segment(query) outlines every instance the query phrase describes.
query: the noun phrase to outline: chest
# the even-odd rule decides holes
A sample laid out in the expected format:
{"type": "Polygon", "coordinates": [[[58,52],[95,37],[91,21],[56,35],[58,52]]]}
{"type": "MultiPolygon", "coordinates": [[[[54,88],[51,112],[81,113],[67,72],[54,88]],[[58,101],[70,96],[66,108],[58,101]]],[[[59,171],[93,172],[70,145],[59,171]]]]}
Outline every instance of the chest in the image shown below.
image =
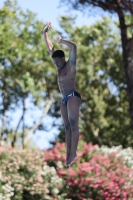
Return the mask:
{"type": "Polygon", "coordinates": [[[64,80],[71,76],[71,74],[70,69],[69,71],[67,65],[64,69],[60,70],[58,70],[57,77],[58,75],[58,79],[59,81],[64,80]]]}
{"type": "Polygon", "coordinates": [[[59,69],[57,74],[58,78],[58,81],[61,82],[67,81],[71,79],[74,79],[76,72],[76,70],[72,71],[69,69],[68,65],[66,65],[66,67],[64,69],[60,70],[59,69]]]}

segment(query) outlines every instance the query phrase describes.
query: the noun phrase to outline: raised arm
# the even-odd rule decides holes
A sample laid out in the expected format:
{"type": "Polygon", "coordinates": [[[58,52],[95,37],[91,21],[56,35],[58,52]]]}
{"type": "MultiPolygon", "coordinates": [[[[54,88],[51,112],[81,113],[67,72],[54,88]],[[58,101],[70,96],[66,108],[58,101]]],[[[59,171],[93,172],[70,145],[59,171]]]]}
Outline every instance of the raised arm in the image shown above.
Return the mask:
{"type": "Polygon", "coordinates": [[[47,47],[49,51],[49,52],[51,56],[54,51],[54,47],[50,39],[49,40],[48,31],[51,26],[51,22],[49,22],[44,28],[43,32],[44,34],[44,39],[47,47]]]}
{"type": "Polygon", "coordinates": [[[70,41],[62,39],[60,36],[57,38],[58,43],[64,44],[71,48],[70,50],[69,57],[69,64],[72,65],[76,65],[76,51],[77,49],[76,44],[70,41]]]}

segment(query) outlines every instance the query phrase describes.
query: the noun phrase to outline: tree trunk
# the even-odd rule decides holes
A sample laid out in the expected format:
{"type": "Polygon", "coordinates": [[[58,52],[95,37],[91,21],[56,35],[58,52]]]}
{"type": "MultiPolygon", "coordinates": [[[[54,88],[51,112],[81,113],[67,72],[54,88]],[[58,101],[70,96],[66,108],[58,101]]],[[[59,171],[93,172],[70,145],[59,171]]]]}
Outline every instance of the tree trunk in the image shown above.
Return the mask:
{"type": "Polygon", "coordinates": [[[2,121],[1,134],[1,140],[5,139],[4,138],[5,125],[6,119],[5,111],[3,111],[2,115],[3,113],[2,117],[2,121]]]}
{"type": "Polygon", "coordinates": [[[121,37],[122,41],[123,55],[124,69],[126,78],[128,94],[129,98],[129,111],[131,119],[131,125],[133,129],[133,67],[132,58],[133,42],[133,38],[129,39],[127,37],[127,28],[122,10],[119,10],[118,14],[120,23],[121,37]]]}
{"type": "Polygon", "coordinates": [[[21,122],[23,118],[23,113],[19,121],[15,131],[14,134],[14,136],[12,142],[12,147],[15,147],[17,138],[17,132],[21,122]]]}
{"type": "Polygon", "coordinates": [[[22,149],[24,149],[24,148],[25,144],[24,146],[25,133],[25,128],[24,119],[25,115],[26,105],[25,98],[26,100],[26,96],[24,93],[23,100],[23,116],[22,118],[23,122],[22,133],[22,149]]]}
{"type": "Polygon", "coordinates": [[[6,100],[6,93],[4,90],[3,95],[3,103],[2,116],[2,123],[1,132],[1,136],[0,137],[2,141],[4,138],[5,125],[6,121],[6,107],[7,109],[6,100]]]}

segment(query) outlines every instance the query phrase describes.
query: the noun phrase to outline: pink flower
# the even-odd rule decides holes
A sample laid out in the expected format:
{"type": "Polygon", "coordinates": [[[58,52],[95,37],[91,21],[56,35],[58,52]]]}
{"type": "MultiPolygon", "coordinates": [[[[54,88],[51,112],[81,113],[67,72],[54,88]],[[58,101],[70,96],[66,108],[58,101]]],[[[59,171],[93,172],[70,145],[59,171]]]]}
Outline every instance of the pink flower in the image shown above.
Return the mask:
{"type": "Polygon", "coordinates": [[[76,180],[75,179],[73,183],[76,185],[78,185],[78,181],[76,180]]]}
{"type": "Polygon", "coordinates": [[[57,173],[60,175],[66,175],[67,173],[67,171],[57,170],[57,173]]]}
{"type": "Polygon", "coordinates": [[[71,177],[77,176],[76,175],[76,173],[73,169],[69,168],[69,173],[71,177]]]}
{"type": "Polygon", "coordinates": [[[94,188],[98,188],[99,186],[100,185],[96,184],[92,187],[94,188]]]}
{"type": "Polygon", "coordinates": [[[85,182],[90,182],[94,181],[94,178],[93,177],[90,177],[85,179],[87,181],[85,182]]]}
{"type": "Polygon", "coordinates": [[[77,153],[78,157],[79,157],[83,155],[83,152],[79,152],[77,153]]]}
{"type": "Polygon", "coordinates": [[[77,195],[78,198],[82,198],[81,194],[80,193],[78,194],[77,195]]]}
{"type": "Polygon", "coordinates": [[[123,197],[127,197],[128,195],[128,193],[126,192],[122,192],[123,197]]]}
{"type": "Polygon", "coordinates": [[[86,192],[88,190],[85,188],[81,188],[81,192],[82,191],[86,192]]]}
{"type": "Polygon", "coordinates": [[[79,137],[80,140],[84,135],[81,133],[79,137]]]}
{"type": "Polygon", "coordinates": [[[123,178],[119,180],[119,184],[123,184],[125,182],[124,178],[123,178]]]}
{"type": "Polygon", "coordinates": [[[108,196],[108,192],[104,192],[104,195],[102,196],[107,197],[108,196]]]}

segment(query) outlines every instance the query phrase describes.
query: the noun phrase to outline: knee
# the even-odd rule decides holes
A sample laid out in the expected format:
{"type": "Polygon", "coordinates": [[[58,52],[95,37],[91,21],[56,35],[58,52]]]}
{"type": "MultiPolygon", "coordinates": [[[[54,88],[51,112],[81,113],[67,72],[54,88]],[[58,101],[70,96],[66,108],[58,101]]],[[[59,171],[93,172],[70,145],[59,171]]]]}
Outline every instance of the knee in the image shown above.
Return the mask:
{"type": "Polygon", "coordinates": [[[67,131],[71,130],[70,129],[70,123],[69,122],[64,124],[66,132],[67,131]]]}
{"type": "Polygon", "coordinates": [[[71,130],[73,130],[77,128],[78,128],[78,124],[76,120],[72,118],[69,119],[71,130]]]}

